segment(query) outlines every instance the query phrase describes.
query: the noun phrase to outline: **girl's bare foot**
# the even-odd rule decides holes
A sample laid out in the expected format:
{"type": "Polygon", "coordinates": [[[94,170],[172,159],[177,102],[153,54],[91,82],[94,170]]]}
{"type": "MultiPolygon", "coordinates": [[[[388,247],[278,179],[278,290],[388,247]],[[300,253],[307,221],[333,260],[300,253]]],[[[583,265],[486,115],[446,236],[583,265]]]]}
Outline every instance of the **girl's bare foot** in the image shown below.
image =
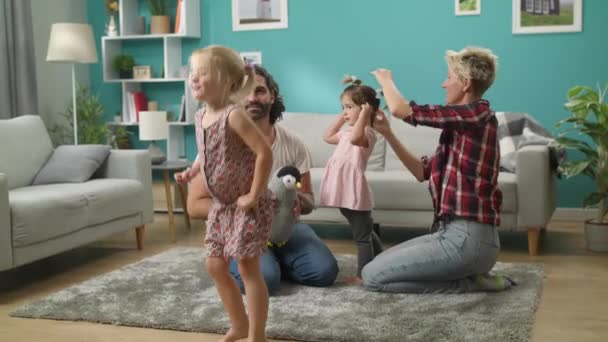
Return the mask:
{"type": "Polygon", "coordinates": [[[363,279],[357,276],[353,276],[345,279],[345,281],[347,284],[354,285],[362,285],[363,283],[363,279]]]}
{"type": "Polygon", "coordinates": [[[248,328],[246,327],[243,329],[238,329],[232,328],[224,335],[222,339],[220,339],[220,342],[234,342],[248,337],[248,328]]]}

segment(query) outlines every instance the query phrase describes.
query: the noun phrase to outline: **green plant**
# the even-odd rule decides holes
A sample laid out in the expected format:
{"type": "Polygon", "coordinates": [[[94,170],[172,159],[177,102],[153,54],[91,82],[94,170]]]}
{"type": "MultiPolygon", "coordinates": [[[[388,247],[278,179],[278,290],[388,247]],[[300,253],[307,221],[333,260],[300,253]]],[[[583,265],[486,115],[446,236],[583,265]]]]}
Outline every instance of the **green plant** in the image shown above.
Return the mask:
{"type": "MultiPolygon", "coordinates": [[[[79,144],[106,144],[108,131],[104,118],[104,108],[99,99],[98,96],[90,94],[89,89],[84,86],[78,85],[76,100],[78,128],[78,140],[79,144]]],[[[60,114],[68,124],[54,124],[50,131],[54,145],[73,144],[73,107],[71,99],[65,113],[60,114]]]]}
{"type": "Polygon", "coordinates": [[[114,56],[112,60],[112,66],[115,71],[122,75],[132,73],[133,67],[135,64],[134,58],[130,55],[126,54],[119,54],[114,56]]]}
{"type": "Polygon", "coordinates": [[[166,0],[148,0],[148,5],[150,12],[152,16],[163,16],[167,15],[167,5],[166,0]]]}
{"type": "Polygon", "coordinates": [[[113,125],[108,130],[108,142],[113,148],[118,149],[128,149],[132,148],[131,143],[128,136],[134,133],[128,131],[125,126],[113,125]]]}
{"type": "Polygon", "coordinates": [[[559,146],[565,148],[579,151],[582,155],[582,159],[568,162],[560,167],[560,171],[568,178],[581,174],[588,176],[595,182],[597,189],[586,197],[584,201],[584,207],[598,206],[598,214],[595,220],[599,223],[608,223],[608,104],[604,101],[608,88],[608,83],[603,89],[598,86],[596,91],[592,87],[584,86],[576,86],[569,89],[567,93],[568,102],[564,106],[572,115],[556,124],[558,128],[565,124],[573,124],[570,128],[563,130],[557,140],[559,146]],[[585,140],[572,138],[565,135],[576,132],[587,137],[585,140]]]}

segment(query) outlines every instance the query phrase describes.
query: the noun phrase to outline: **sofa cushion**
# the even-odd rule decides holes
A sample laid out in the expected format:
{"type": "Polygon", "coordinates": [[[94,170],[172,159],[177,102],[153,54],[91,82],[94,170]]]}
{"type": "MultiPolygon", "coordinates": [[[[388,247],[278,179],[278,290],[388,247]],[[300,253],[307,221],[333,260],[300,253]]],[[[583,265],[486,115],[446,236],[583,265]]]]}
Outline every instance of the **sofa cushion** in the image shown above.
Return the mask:
{"type": "MultiPolygon", "coordinates": [[[[324,167],[335,150],[335,146],[326,143],[323,139],[323,132],[333,123],[336,118],[337,114],[301,113],[284,112],[283,119],[278,124],[288,129],[299,137],[300,137],[311,153],[312,159],[312,167],[324,167]]],[[[367,170],[380,170],[384,169],[384,164],[386,144],[381,135],[377,134],[377,141],[368,162],[367,170]]]]}
{"type": "Polygon", "coordinates": [[[15,118],[6,120],[0,120],[0,172],[7,175],[9,190],[25,186],[30,185],[35,176],[50,156],[53,150],[52,144],[43,122],[39,116],[30,115],[26,115],[15,118]]]}
{"type": "Polygon", "coordinates": [[[80,183],[89,180],[109,155],[111,148],[109,145],[63,145],[56,148],[47,162],[38,173],[34,179],[32,184],[37,185],[57,183],[80,183]]]}
{"type": "Polygon", "coordinates": [[[44,241],[74,232],[83,228],[140,212],[143,193],[143,187],[139,181],[124,179],[97,179],[85,183],[40,185],[17,188],[9,191],[9,199],[13,236],[13,243],[16,248],[44,241]]]}
{"type": "MultiPolygon", "coordinates": [[[[428,188],[428,182],[419,183],[409,171],[395,170],[389,171],[367,171],[366,176],[374,198],[374,209],[389,210],[411,210],[432,211],[433,207],[432,200],[428,188]]],[[[516,196],[516,175],[505,172],[499,173],[499,186],[503,192],[503,200],[502,211],[506,213],[512,213],[516,212],[517,203],[516,196]]],[[[312,188],[316,195],[319,194],[320,184],[324,170],[324,168],[312,168],[311,173],[312,188]]],[[[319,200],[318,195],[315,198],[315,205],[319,205],[319,200]]]]}

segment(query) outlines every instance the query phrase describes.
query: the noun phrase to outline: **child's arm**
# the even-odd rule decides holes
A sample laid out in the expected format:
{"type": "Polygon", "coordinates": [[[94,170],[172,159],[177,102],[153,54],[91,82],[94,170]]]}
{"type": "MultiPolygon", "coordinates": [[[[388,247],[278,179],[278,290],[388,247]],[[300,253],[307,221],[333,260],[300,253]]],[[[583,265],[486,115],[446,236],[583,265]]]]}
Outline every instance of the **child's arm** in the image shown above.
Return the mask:
{"type": "Polygon", "coordinates": [[[382,89],[389,111],[396,117],[403,119],[412,114],[412,109],[406,99],[405,99],[397,88],[393,80],[391,71],[386,69],[378,69],[372,72],[372,73],[376,78],[382,89]]]}
{"type": "Polygon", "coordinates": [[[363,105],[356,123],[353,128],[351,135],[351,144],[361,147],[368,148],[369,146],[369,142],[365,133],[365,131],[371,121],[371,117],[373,109],[368,103],[363,104],[363,105]]]}
{"type": "Polygon", "coordinates": [[[239,198],[237,202],[238,206],[246,210],[254,207],[258,197],[266,191],[272,167],[272,152],[262,133],[249,116],[240,110],[235,110],[229,114],[228,123],[230,127],[238,134],[245,143],[256,155],[254,175],[250,191],[249,193],[239,198]]]}
{"type": "Polygon", "coordinates": [[[334,144],[338,144],[339,140],[339,136],[338,134],[341,128],[344,124],[345,122],[344,118],[342,114],[340,114],[332,124],[326,131],[323,138],[326,143],[336,145],[334,144]]]}

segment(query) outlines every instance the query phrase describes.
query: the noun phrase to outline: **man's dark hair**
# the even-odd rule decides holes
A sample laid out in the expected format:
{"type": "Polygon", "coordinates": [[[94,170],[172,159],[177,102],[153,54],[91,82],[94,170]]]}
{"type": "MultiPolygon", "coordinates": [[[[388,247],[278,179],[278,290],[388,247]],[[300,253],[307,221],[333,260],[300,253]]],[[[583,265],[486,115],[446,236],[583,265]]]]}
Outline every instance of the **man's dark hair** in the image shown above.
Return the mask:
{"type": "Polygon", "coordinates": [[[274,98],[274,102],[271,107],[269,115],[269,121],[272,126],[278,121],[282,119],[282,114],[285,110],[285,106],[284,104],[282,95],[280,94],[279,87],[277,83],[274,79],[272,75],[263,67],[259,65],[255,65],[254,69],[256,74],[264,78],[269,91],[273,94],[274,98]]]}

